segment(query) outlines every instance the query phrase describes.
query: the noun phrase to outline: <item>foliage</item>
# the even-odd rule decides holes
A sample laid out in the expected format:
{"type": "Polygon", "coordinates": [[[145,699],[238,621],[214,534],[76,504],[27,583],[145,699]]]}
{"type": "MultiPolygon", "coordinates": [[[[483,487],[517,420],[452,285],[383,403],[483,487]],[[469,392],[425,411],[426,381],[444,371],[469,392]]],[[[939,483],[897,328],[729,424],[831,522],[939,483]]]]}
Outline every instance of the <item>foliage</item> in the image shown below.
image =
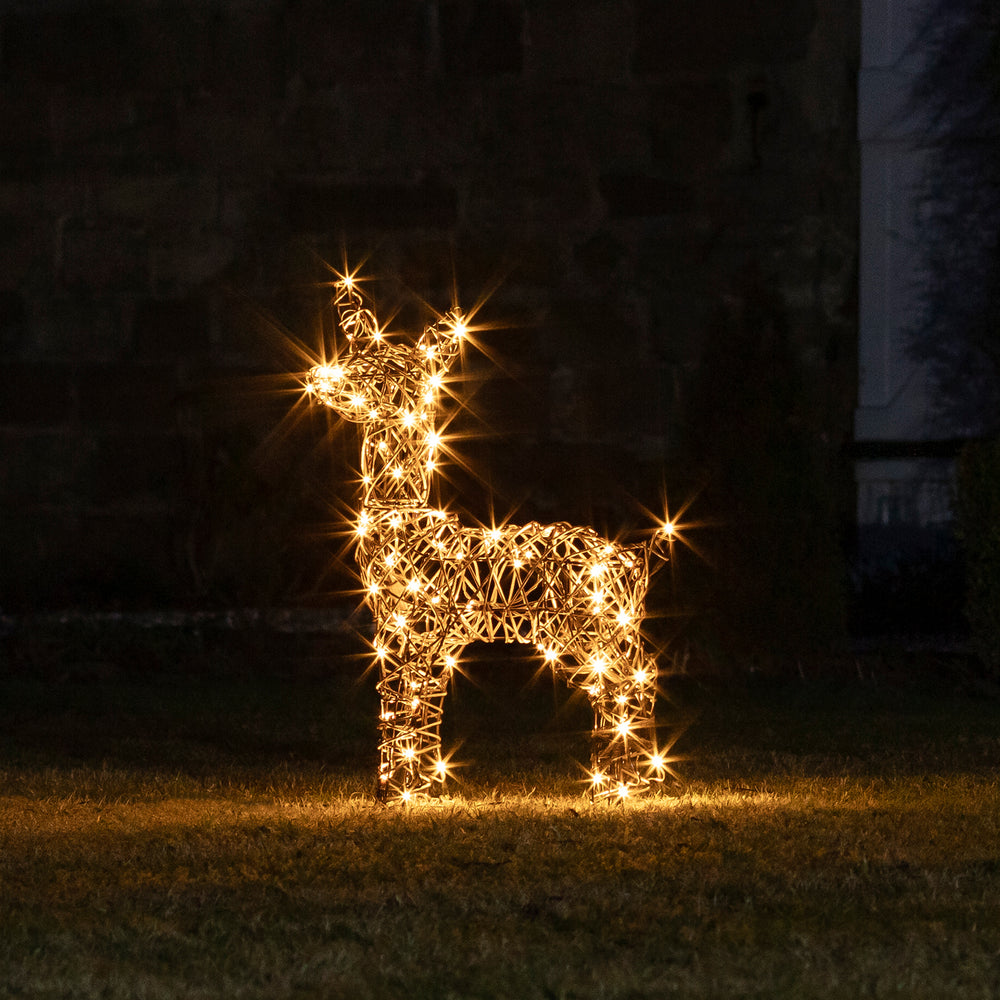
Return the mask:
{"type": "Polygon", "coordinates": [[[917,360],[929,363],[937,384],[937,405],[945,422],[958,434],[991,432],[1000,420],[1000,7],[992,0],[943,0],[933,6],[921,35],[921,48],[930,55],[914,91],[914,104],[928,115],[926,142],[929,158],[919,205],[921,249],[927,271],[921,276],[922,316],[912,333],[911,352],[917,360]]]}
{"type": "Polygon", "coordinates": [[[960,636],[964,634],[964,567],[956,542],[950,529],[947,535],[942,531],[932,544],[906,548],[907,539],[899,545],[900,557],[877,568],[858,573],[852,595],[851,635],[862,637],[894,635],[911,637],[935,635],[960,636]]]}
{"type": "Polygon", "coordinates": [[[965,554],[966,570],[966,613],[972,630],[974,647],[982,663],[991,674],[1000,678],[1000,438],[988,441],[969,443],[964,448],[959,460],[957,507],[958,533],[965,554]]]}

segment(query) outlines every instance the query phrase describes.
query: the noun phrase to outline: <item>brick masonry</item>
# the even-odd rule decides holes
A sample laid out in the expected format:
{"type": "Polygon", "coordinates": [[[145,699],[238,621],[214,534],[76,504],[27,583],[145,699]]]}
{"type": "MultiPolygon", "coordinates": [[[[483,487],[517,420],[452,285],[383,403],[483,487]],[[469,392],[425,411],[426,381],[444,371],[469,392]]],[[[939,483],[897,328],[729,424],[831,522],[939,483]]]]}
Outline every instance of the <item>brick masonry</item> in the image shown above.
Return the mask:
{"type": "MultiPolygon", "coordinates": [[[[285,334],[313,344],[323,327],[323,261],[370,258],[402,320],[421,321],[420,299],[446,306],[456,282],[464,303],[492,293],[480,316],[499,325],[482,336],[503,366],[471,358],[467,428],[488,434],[471,452],[503,504],[521,502],[524,515],[595,519],[613,530],[657,503],[661,481],[684,481],[670,462],[682,433],[690,390],[721,319],[747,310],[746,274],[777,304],[796,364],[817,397],[816,447],[831,459],[850,427],[856,330],[857,172],[854,81],[858,63],[858,9],[854,0],[727,0],[706,4],[629,0],[141,0],[4,4],[0,30],[0,605],[292,600],[339,585],[323,523],[350,495],[351,432],[314,415],[286,421],[301,361],[285,334]]],[[[456,472],[466,506],[483,511],[482,485],[456,472]]]]}

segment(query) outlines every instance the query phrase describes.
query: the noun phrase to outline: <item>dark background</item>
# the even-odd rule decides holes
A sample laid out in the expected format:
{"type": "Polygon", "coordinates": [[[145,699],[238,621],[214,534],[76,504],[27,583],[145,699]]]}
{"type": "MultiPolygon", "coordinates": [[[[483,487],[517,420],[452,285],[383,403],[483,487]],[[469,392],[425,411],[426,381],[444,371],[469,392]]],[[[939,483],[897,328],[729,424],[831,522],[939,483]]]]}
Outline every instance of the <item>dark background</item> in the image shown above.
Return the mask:
{"type": "Polygon", "coordinates": [[[454,469],[442,495],[471,516],[517,509],[516,517],[584,521],[612,533],[649,526],[651,513],[685,506],[699,554],[679,550],[673,575],[659,578],[659,600],[704,655],[797,654],[844,637],[854,498],[847,450],[855,392],[858,171],[855,114],[859,39],[858,4],[841,0],[439,0],[110,2],[52,1],[0,5],[0,611],[343,604],[352,562],[333,531],[353,501],[354,432],[295,406],[302,360],[289,346],[288,334],[314,349],[330,331],[326,264],[367,262],[383,315],[416,324],[457,295],[466,308],[490,293],[479,314],[487,356],[466,356],[465,408],[454,426],[479,437],[457,445],[476,475],[454,469]]]}

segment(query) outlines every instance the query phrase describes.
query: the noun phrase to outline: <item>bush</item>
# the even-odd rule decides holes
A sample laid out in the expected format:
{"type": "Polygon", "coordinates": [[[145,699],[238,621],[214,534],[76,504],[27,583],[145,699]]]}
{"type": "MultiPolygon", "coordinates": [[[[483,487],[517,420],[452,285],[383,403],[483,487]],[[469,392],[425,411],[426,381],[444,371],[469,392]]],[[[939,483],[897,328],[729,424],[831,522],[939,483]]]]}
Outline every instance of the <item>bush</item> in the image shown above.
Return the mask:
{"type": "Polygon", "coordinates": [[[967,444],[960,455],[957,482],[957,532],[966,559],[966,614],[971,628],[974,649],[986,669],[995,676],[1000,676],[1000,439],[967,444]]]}

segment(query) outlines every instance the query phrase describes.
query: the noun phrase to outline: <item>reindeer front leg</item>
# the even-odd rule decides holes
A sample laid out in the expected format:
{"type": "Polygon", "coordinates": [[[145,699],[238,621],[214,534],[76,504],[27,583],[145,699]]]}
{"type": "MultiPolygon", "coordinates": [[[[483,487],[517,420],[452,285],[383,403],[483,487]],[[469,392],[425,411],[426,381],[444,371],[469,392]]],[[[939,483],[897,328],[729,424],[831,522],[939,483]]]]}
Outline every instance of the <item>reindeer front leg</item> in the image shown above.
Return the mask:
{"type": "Polygon", "coordinates": [[[453,656],[441,652],[439,645],[431,646],[400,640],[398,634],[389,636],[386,645],[377,647],[380,669],[380,679],[377,686],[381,701],[380,728],[381,735],[378,795],[382,801],[393,800],[410,801],[414,796],[426,794],[445,781],[446,767],[441,751],[440,728],[453,656]]]}

